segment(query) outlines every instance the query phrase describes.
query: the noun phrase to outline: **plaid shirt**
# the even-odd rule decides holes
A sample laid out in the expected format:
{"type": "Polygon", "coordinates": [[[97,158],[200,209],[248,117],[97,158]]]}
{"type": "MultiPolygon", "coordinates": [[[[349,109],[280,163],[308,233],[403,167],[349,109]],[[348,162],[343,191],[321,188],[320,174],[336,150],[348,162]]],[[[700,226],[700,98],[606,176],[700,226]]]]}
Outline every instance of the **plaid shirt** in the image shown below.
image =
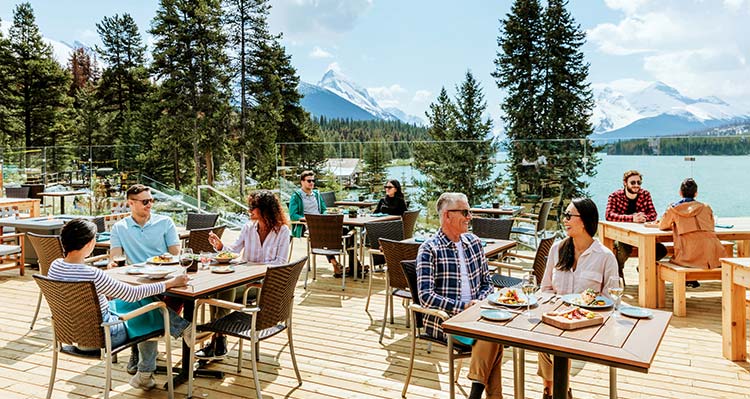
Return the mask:
{"type": "MultiPolygon", "coordinates": [[[[628,199],[623,188],[610,194],[608,200],[606,208],[606,213],[605,217],[607,221],[626,222],[633,222],[633,218],[632,214],[626,214],[628,206],[628,199]]],[[[655,221],[658,216],[653,203],[650,193],[646,189],[641,189],[636,199],[636,213],[641,212],[645,214],[647,222],[655,221]]]]}
{"type": "MultiPolygon", "coordinates": [[[[420,247],[417,258],[417,274],[419,297],[419,303],[426,308],[440,309],[451,315],[459,314],[467,304],[461,301],[461,282],[459,261],[456,246],[440,229],[432,238],[423,243],[420,247]]],[[[487,261],[479,239],[475,235],[469,233],[461,235],[460,243],[463,247],[466,259],[470,285],[471,297],[475,299],[482,299],[493,292],[487,261]]],[[[435,338],[444,340],[445,337],[440,326],[441,322],[438,318],[427,315],[424,319],[425,332],[435,338]]]]}

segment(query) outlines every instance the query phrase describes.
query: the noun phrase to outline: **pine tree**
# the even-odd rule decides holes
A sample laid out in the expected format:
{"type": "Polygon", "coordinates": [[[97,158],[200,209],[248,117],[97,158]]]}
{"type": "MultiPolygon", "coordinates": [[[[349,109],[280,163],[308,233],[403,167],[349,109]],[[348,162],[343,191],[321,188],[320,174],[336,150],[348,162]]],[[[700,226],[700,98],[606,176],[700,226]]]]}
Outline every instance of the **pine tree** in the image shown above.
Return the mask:
{"type": "Polygon", "coordinates": [[[222,151],[228,132],[227,122],[229,113],[228,101],[229,79],[226,67],[228,62],[225,52],[226,38],[221,26],[222,8],[219,0],[161,0],[160,5],[150,31],[156,40],[153,56],[152,69],[156,79],[160,84],[158,91],[159,108],[162,116],[158,124],[160,134],[155,135],[149,157],[164,159],[164,154],[169,154],[172,161],[172,180],[178,189],[190,174],[185,167],[192,164],[195,187],[201,183],[201,171],[205,169],[208,184],[213,184],[214,170],[214,154],[222,151]]]}
{"type": "Polygon", "coordinates": [[[85,48],[79,47],[72,52],[68,63],[68,69],[72,77],[71,83],[68,94],[73,100],[73,107],[72,112],[75,118],[74,129],[77,133],[72,137],[72,141],[79,145],[90,146],[107,142],[102,134],[102,123],[99,103],[96,97],[96,86],[100,78],[100,74],[95,57],[85,48]]]}
{"type": "Polygon", "coordinates": [[[17,100],[14,96],[12,88],[13,82],[13,77],[11,76],[12,66],[14,62],[11,52],[9,40],[0,32],[0,144],[3,147],[9,146],[12,142],[11,137],[17,132],[21,130],[18,118],[14,117],[14,112],[17,100]]]}
{"type": "MultiPolygon", "coordinates": [[[[43,42],[30,3],[23,3],[18,5],[14,11],[14,20],[9,33],[10,47],[13,58],[10,74],[13,78],[11,97],[15,99],[14,114],[20,119],[22,130],[12,133],[12,138],[22,138],[26,147],[62,144],[71,125],[65,112],[71,101],[66,94],[69,86],[70,77],[53,57],[51,47],[43,42]]],[[[54,157],[48,164],[55,168],[57,161],[54,157]]]]}

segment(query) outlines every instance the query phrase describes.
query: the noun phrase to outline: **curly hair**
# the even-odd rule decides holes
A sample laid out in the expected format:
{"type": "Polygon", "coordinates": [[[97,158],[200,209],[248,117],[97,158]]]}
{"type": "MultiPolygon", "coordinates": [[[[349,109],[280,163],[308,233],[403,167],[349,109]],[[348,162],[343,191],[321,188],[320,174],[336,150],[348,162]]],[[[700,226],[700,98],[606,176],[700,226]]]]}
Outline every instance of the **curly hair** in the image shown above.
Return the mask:
{"type": "Polygon", "coordinates": [[[271,190],[257,190],[249,193],[247,200],[249,211],[255,208],[259,209],[260,213],[260,217],[267,226],[273,230],[278,232],[283,225],[289,225],[289,222],[280,202],[271,190]]]}

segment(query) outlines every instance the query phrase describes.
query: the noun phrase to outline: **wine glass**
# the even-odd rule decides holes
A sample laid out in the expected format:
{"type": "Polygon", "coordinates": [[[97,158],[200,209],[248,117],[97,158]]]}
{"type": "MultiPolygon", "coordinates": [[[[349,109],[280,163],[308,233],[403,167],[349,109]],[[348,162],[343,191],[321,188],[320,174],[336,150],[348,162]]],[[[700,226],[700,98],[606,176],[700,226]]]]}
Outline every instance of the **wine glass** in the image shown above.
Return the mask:
{"type": "Polygon", "coordinates": [[[182,248],[180,252],[179,259],[180,265],[184,268],[185,274],[187,271],[193,264],[194,260],[193,252],[191,248],[182,248]]]}
{"type": "Polygon", "coordinates": [[[207,269],[209,264],[210,264],[212,254],[208,252],[202,252],[201,251],[200,256],[201,269],[207,269]]]}
{"type": "Polygon", "coordinates": [[[621,298],[624,292],[624,285],[623,280],[616,276],[610,277],[607,285],[609,294],[614,300],[614,308],[612,313],[612,317],[616,318],[620,317],[619,309],[621,298]]]}
{"type": "Polygon", "coordinates": [[[537,289],[537,285],[536,276],[530,272],[524,276],[522,284],[522,291],[526,296],[527,306],[527,310],[524,315],[531,318],[532,314],[530,310],[531,300],[532,296],[537,289]]]}

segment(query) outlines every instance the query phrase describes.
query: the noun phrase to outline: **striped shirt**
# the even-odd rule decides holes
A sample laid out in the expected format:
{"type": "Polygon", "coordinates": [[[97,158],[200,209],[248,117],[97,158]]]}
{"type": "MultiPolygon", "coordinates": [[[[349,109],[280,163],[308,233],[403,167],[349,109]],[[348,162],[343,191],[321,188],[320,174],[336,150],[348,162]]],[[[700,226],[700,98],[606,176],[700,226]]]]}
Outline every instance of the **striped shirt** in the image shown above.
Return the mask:
{"type": "MultiPolygon", "coordinates": [[[[417,280],[419,295],[419,303],[424,307],[443,310],[450,315],[458,314],[464,309],[468,302],[462,299],[462,279],[460,273],[457,245],[448,238],[441,229],[431,238],[421,245],[417,257],[417,280]]],[[[482,249],[481,242],[476,236],[470,233],[461,235],[458,245],[462,245],[468,272],[468,279],[471,299],[482,299],[493,292],[487,260],[482,249]]],[[[441,321],[435,317],[426,316],[424,320],[426,333],[438,339],[445,339],[440,327],[441,321]]]]}
{"type": "Polygon", "coordinates": [[[165,283],[161,282],[135,286],[127,284],[113,278],[99,269],[94,267],[81,264],[67,263],[61,257],[52,262],[48,273],[48,277],[54,280],[61,281],[93,281],[103,316],[108,316],[110,312],[108,297],[121,299],[128,302],[134,302],[144,298],[163,293],[166,289],[165,283]]]}
{"type": "Polygon", "coordinates": [[[285,224],[277,231],[271,230],[261,245],[257,222],[251,221],[244,225],[237,240],[233,244],[225,246],[225,249],[236,253],[244,249],[243,258],[246,262],[269,264],[284,264],[288,262],[291,231],[285,224]]]}

